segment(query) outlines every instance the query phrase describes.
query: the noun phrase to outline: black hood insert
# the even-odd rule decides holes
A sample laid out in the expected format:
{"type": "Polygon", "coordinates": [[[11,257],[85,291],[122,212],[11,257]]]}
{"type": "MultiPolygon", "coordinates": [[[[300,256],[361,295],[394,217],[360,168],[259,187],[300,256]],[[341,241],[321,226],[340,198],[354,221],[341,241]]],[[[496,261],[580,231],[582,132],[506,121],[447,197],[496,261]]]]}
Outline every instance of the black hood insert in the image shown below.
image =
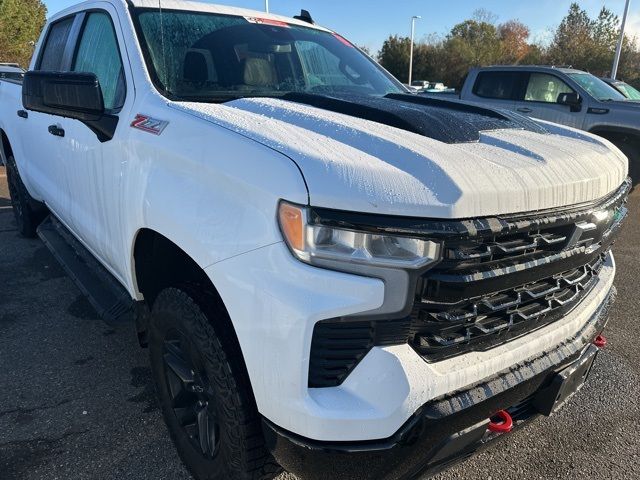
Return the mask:
{"type": "Polygon", "coordinates": [[[334,95],[330,96],[300,93],[288,93],[282,99],[368,120],[405,130],[449,144],[476,142],[480,140],[480,132],[504,129],[515,129],[526,130],[542,134],[549,133],[541,125],[521,115],[509,111],[487,108],[468,103],[408,94],[390,94],[384,97],[350,95],[346,96],[334,95]]]}

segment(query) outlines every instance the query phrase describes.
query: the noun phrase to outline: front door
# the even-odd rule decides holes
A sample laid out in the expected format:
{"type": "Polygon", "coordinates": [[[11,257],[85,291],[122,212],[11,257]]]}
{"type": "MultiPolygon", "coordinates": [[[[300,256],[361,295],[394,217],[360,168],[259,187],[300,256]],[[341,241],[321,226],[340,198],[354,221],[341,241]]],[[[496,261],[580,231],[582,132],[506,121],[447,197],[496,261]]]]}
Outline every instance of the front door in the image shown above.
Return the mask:
{"type": "Polygon", "coordinates": [[[73,195],[70,205],[68,226],[74,233],[111,272],[122,281],[127,277],[127,272],[120,271],[126,263],[121,256],[129,250],[124,244],[122,196],[126,156],[126,148],[122,140],[128,133],[128,124],[126,120],[132,107],[134,87],[130,82],[131,76],[127,61],[123,61],[121,32],[114,26],[118,24],[115,10],[93,10],[86,12],[76,44],[70,70],[76,72],[94,73],[100,82],[106,114],[118,116],[118,124],[112,139],[102,141],[94,131],[81,121],[66,118],[61,120],[64,135],[61,151],[61,162],[68,186],[73,195]]]}
{"type": "Polygon", "coordinates": [[[524,94],[524,98],[518,99],[515,104],[516,111],[527,116],[577,128],[581,128],[583,124],[585,116],[585,109],[584,107],[578,111],[573,111],[570,106],[558,104],[558,96],[563,93],[572,93],[575,91],[559,77],[551,74],[534,72],[530,74],[524,94]]]}

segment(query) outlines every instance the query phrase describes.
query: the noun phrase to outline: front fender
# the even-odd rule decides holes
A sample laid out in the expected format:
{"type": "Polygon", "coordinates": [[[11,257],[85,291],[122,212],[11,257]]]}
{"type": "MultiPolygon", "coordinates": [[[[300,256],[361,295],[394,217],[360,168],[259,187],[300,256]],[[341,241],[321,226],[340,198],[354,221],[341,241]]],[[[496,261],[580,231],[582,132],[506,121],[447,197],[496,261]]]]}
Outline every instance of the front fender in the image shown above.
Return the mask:
{"type": "MultiPolygon", "coordinates": [[[[148,111],[148,115],[158,118],[174,118],[160,137],[132,129],[129,145],[131,158],[130,174],[125,182],[125,195],[130,205],[141,206],[130,219],[131,253],[134,248],[136,234],[143,228],[151,229],[163,235],[182,249],[203,269],[228,258],[278,242],[282,241],[276,218],[277,206],[281,198],[304,204],[308,202],[308,193],[301,173],[290,159],[267,147],[238,134],[199,119],[172,110],[168,112],[165,104],[164,111],[148,111]]],[[[131,277],[136,277],[131,254],[131,277]]]]}

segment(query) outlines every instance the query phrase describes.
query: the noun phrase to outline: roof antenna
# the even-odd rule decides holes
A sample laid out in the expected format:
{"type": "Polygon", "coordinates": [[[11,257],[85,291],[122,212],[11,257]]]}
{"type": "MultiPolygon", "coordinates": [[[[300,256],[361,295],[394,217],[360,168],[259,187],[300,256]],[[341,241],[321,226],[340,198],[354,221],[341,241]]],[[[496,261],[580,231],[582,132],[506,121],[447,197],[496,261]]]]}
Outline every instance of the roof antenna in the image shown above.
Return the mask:
{"type": "Polygon", "coordinates": [[[300,15],[294,16],[293,18],[312,24],[315,24],[314,20],[312,19],[311,15],[308,10],[302,9],[300,15]]]}

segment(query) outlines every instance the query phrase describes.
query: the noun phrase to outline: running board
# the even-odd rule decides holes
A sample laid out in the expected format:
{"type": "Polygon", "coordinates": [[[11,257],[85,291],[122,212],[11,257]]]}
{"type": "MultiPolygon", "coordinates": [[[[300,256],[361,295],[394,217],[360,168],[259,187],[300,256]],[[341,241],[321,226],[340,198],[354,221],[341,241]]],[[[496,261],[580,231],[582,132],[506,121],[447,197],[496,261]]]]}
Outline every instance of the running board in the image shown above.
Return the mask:
{"type": "Polygon", "coordinates": [[[102,319],[109,324],[117,324],[135,321],[136,304],[125,289],[93,256],[71,233],[61,222],[50,214],[37,229],[37,233],[56,259],[90,302],[102,319]]]}

